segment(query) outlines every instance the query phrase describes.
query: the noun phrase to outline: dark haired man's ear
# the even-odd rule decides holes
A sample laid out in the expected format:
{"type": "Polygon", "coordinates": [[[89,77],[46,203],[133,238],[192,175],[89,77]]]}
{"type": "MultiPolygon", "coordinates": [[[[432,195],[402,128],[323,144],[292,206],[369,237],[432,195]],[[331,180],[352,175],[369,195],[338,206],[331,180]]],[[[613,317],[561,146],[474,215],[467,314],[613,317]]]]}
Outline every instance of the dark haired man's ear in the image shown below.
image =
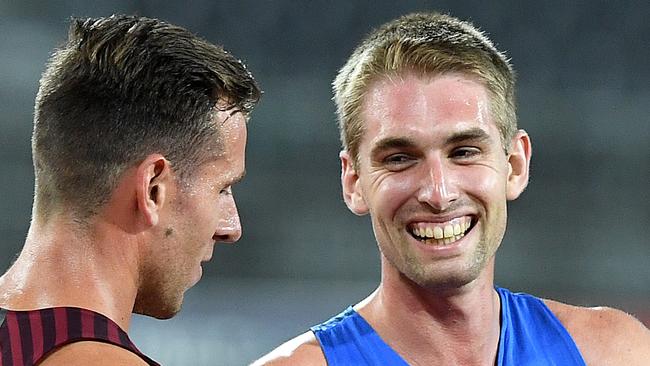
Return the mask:
{"type": "Polygon", "coordinates": [[[160,213],[169,198],[167,189],[172,182],[171,165],[161,154],[153,154],[148,156],[138,165],[136,174],[137,178],[136,198],[138,210],[142,216],[146,224],[150,226],[154,226],[158,224],[160,213]]]}

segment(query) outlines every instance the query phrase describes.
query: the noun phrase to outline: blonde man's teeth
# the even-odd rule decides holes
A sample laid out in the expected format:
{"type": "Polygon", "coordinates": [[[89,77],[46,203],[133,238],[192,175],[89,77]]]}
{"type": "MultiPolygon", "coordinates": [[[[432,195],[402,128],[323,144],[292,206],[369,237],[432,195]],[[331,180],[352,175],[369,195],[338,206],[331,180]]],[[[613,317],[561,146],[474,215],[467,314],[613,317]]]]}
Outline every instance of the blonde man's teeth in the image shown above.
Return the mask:
{"type": "Polygon", "coordinates": [[[462,238],[471,225],[471,219],[465,217],[463,218],[455,219],[447,224],[442,226],[430,224],[420,224],[412,229],[413,234],[427,244],[436,245],[448,245],[462,238]]]}
{"type": "Polygon", "coordinates": [[[442,239],[444,235],[443,234],[443,229],[437,226],[433,228],[433,235],[430,237],[433,237],[435,239],[442,239]]]}
{"type": "Polygon", "coordinates": [[[460,224],[455,224],[453,230],[453,234],[455,235],[459,235],[461,232],[461,228],[460,224]]]}

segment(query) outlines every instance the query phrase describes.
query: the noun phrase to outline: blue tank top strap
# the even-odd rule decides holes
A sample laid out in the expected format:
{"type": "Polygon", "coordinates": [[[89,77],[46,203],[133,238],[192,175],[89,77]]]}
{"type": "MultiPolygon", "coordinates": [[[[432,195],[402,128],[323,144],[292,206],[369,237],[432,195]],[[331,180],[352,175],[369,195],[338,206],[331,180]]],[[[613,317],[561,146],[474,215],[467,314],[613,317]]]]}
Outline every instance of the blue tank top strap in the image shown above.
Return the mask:
{"type": "MultiPolygon", "coordinates": [[[[501,326],[497,360],[497,366],[524,366],[529,365],[586,366],[584,361],[575,343],[568,332],[542,300],[531,295],[520,293],[513,293],[506,289],[495,287],[501,301],[501,326]]],[[[320,344],[329,366],[347,365],[372,366],[384,365],[407,366],[403,358],[387,345],[367,322],[351,306],[344,311],[326,322],[311,328],[320,344]]]]}
{"type": "Polygon", "coordinates": [[[542,300],[531,295],[520,293],[513,293],[506,289],[495,287],[501,299],[501,329],[497,365],[502,366],[525,365],[587,366],[572,338],[568,332],[542,300]]]}
{"type": "Polygon", "coordinates": [[[328,366],[357,365],[378,366],[382,365],[403,366],[409,366],[396,352],[385,343],[368,323],[350,306],[340,314],[325,322],[311,328],[320,344],[327,361],[328,366]]]}

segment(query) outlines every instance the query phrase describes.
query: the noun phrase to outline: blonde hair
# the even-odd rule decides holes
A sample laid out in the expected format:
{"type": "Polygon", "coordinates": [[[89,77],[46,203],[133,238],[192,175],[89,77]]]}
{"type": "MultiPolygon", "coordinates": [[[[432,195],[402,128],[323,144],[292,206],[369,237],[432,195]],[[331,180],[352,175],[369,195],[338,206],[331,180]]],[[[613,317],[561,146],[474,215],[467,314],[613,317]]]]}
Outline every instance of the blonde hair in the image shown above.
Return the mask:
{"type": "Polygon", "coordinates": [[[491,100],[490,111],[500,131],[504,149],[508,149],[510,140],[517,130],[516,112],[514,91],[515,73],[508,60],[502,52],[498,51],[485,34],[468,22],[446,15],[435,13],[417,13],[404,16],[385,24],[371,33],[354,51],[333,82],[334,98],[336,105],[341,141],[344,148],[356,163],[359,144],[364,128],[361,116],[361,106],[369,86],[374,81],[382,77],[392,77],[408,72],[414,72],[423,77],[452,72],[462,73],[479,81],[487,87],[491,100]]]}

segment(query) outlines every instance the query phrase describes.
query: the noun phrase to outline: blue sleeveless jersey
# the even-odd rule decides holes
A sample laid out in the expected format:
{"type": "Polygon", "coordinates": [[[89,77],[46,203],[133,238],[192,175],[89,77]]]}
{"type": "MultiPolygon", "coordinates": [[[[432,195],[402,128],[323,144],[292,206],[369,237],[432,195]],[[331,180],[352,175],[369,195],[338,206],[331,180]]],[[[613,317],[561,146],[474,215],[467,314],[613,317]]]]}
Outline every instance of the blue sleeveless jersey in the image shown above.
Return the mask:
{"type": "MultiPolygon", "coordinates": [[[[516,293],[496,287],[501,300],[501,327],[497,361],[497,366],[522,366],[531,365],[550,366],[554,365],[561,366],[586,365],[575,343],[567,331],[556,317],[541,300],[528,294],[516,293]]],[[[353,308],[349,307],[344,312],[321,324],[311,328],[320,344],[329,366],[348,365],[385,365],[408,366],[406,362],[391,348],[384,342],[374,330],[353,308]]]]}

